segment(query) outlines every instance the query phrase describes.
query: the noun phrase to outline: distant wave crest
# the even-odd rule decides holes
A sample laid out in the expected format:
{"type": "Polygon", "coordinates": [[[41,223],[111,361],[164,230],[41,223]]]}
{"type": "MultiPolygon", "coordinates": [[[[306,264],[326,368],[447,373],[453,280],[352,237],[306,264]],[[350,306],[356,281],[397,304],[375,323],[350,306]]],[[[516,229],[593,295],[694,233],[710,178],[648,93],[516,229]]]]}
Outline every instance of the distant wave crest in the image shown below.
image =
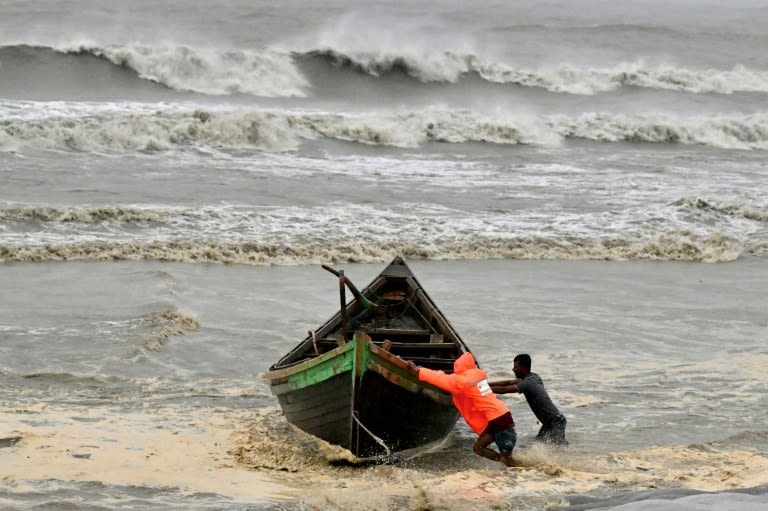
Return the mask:
{"type": "MultiPolygon", "coordinates": [[[[52,53],[63,58],[70,56],[103,59],[118,67],[132,70],[142,79],[157,83],[174,90],[215,95],[244,94],[267,97],[303,97],[311,93],[312,83],[302,71],[301,62],[309,61],[328,66],[328,73],[333,74],[337,70],[349,70],[377,78],[403,74],[418,83],[456,83],[464,77],[475,76],[489,83],[537,88],[556,93],[590,95],[632,87],[695,93],[731,94],[737,92],[768,92],[768,71],[756,70],[743,65],[735,65],[729,69],[691,69],[672,64],[652,64],[642,60],[620,63],[607,67],[594,67],[565,63],[555,66],[525,67],[489,59],[480,55],[458,53],[450,50],[380,52],[321,47],[308,50],[295,51],[272,48],[240,49],[213,49],[176,45],[105,45],[74,44],[55,47],[38,47],[23,45],[0,46],[0,56],[6,55],[17,61],[37,60],[52,53]]],[[[55,66],[56,58],[52,57],[49,64],[55,66]]]]}
{"type": "Polygon", "coordinates": [[[297,54],[297,57],[307,57],[325,62],[335,68],[348,69],[378,77],[400,73],[425,83],[434,82],[456,83],[463,74],[475,71],[472,63],[477,59],[473,56],[463,55],[448,51],[427,54],[418,52],[408,53],[352,52],[336,50],[332,48],[322,48],[309,51],[303,54],[297,54]]]}
{"type": "Polygon", "coordinates": [[[669,65],[649,65],[642,62],[624,63],[611,68],[584,68],[565,64],[555,68],[531,70],[517,69],[502,65],[494,64],[478,66],[477,73],[488,81],[498,83],[509,83],[532,87],[540,87],[553,92],[590,95],[619,89],[625,87],[635,87],[693,93],[707,93],[730,94],[736,92],[768,92],[768,72],[751,70],[743,66],[736,66],[729,70],[708,69],[704,70],[692,70],[669,65]]]}
{"type": "Polygon", "coordinates": [[[612,67],[584,67],[566,63],[553,67],[527,68],[487,60],[480,56],[469,54],[459,54],[451,51],[398,53],[342,51],[331,48],[321,48],[305,52],[305,56],[324,61],[335,67],[350,69],[377,77],[400,73],[424,83],[435,82],[457,83],[462,76],[474,74],[491,83],[514,85],[546,89],[551,92],[588,95],[615,90],[625,87],[636,87],[694,93],[709,93],[730,94],[736,92],[768,92],[768,72],[752,70],[740,64],[725,70],[716,69],[694,70],[671,65],[649,64],[643,61],[625,62],[612,67]]]}
{"type": "Polygon", "coordinates": [[[216,51],[201,50],[182,46],[170,47],[154,47],[135,46],[127,47],[84,48],[79,49],[107,59],[115,64],[132,68],[143,78],[163,84],[173,89],[219,95],[224,94],[243,93],[269,97],[304,96],[303,89],[309,85],[293,63],[289,55],[273,50],[250,51],[244,50],[216,51]]]}
{"type": "Polygon", "coordinates": [[[0,47],[0,55],[27,62],[38,61],[46,65],[57,66],[56,54],[60,59],[74,57],[103,59],[116,66],[134,71],[142,79],[160,84],[168,88],[184,92],[196,92],[212,95],[247,94],[266,97],[303,97],[309,84],[295,64],[290,53],[272,49],[250,50],[222,50],[194,48],[186,46],[146,46],[137,44],[96,46],[84,45],[68,45],[57,47],[38,47],[22,45],[0,47]]]}

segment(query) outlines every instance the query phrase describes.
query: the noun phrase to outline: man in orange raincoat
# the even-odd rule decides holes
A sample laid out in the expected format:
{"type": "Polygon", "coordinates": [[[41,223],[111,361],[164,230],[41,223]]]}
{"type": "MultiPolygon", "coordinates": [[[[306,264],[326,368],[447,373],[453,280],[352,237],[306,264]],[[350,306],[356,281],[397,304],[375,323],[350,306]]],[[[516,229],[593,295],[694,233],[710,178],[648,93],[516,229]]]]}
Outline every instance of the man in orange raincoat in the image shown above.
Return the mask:
{"type": "Polygon", "coordinates": [[[496,461],[502,461],[508,466],[515,466],[511,453],[515,446],[517,438],[512,415],[506,404],[493,393],[487,380],[487,374],[477,367],[473,354],[468,352],[461,355],[454,363],[454,370],[452,374],[417,366],[410,361],[409,365],[418,372],[418,380],[427,382],[450,393],[454,404],[470,428],[479,436],[472,450],[478,455],[496,461]],[[499,452],[487,447],[493,442],[497,444],[499,452]]]}

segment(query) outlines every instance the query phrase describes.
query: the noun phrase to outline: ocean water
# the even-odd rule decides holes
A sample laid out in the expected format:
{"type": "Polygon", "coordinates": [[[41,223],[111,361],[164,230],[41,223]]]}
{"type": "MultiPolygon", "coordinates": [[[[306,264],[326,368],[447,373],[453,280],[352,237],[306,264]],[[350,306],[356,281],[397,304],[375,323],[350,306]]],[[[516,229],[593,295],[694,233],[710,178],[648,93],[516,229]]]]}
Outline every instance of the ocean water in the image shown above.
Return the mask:
{"type": "Polygon", "coordinates": [[[768,5],[758,0],[582,1],[331,1],[123,2],[10,0],[0,6],[0,507],[4,509],[360,509],[676,509],[768,510],[768,208],[768,5]],[[568,421],[569,448],[551,451],[535,445],[536,421],[519,395],[506,397],[518,424],[520,468],[504,469],[471,454],[472,435],[461,422],[443,445],[421,455],[363,467],[336,450],[303,435],[286,424],[263,376],[269,366],[336,310],[336,283],[319,264],[340,266],[361,287],[396,255],[402,254],[492,377],[508,377],[515,353],[528,352],[568,421]]]}

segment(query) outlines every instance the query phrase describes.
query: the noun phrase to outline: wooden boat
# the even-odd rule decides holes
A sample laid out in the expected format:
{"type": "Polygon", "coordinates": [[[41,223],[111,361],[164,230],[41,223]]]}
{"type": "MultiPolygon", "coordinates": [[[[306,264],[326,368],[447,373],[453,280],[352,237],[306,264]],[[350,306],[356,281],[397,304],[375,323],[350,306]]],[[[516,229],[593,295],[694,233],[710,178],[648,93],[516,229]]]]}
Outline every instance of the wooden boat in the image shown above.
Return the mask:
{"type": "Polygon", "coordinates": [[[322,265],[339,279],[340,310],[271,367],[267,375],[272,392],[277,398],[287,420],[305,432],[347,449],[358,458],[380,457],[429,445],[442,439],[452,430],[459,416],[448,393],[419,380],[406,361],[411,361],[420,366],[452,372],[455,359],[468,350],[458,334],[424,290],[403,259],[397,257],[366,287],[360,292],[342,271],[322,265]],[[347,304],[345,289],[352,291],[354,299],[347,304]]]}

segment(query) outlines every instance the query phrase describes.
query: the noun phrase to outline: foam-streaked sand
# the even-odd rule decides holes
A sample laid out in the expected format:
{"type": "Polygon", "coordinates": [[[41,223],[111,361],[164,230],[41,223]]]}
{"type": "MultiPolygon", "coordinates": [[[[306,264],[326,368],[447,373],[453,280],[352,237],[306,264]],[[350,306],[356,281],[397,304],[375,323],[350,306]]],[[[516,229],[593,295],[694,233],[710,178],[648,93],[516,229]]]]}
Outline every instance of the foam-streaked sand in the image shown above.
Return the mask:
{"type": "Polygon", "coordinates": [[[97,481],[108,485],[162,487],[176,488],[181,495],[202,492],[216,493],[237,500],[250,502],[287,496],[285,485],[274,482],[268,472],[252,470],[238,463],[227,451],[232,448],[232,425],[244,419],[235,412],[216,410],[196,410],[194,416],[187,412],[171,418],[173,410],[143,410],[106,416],[83,409],[74,410],[49,406],[40,406],[32,408],[4,411],[0,414],[0,437],[20,437],[14,445],[0,450],[0,480],[18,492],[49,480],[74,481],[97,481]]]}
{"type": "Polygon", "coordinates": [[[568,495],[676,487],[710,491],[757,486],[768,483],[768,459],[753,452],[722,449],[713,444],[652,448],[597,457],[569,450],[552,450],[539,446],[526,447],[517,453],[518,467],[507,469],[485,460],[472,460],[471,466],[461,471],[441,470],[427,461],[434,453],[388,465],[339,464],[346,454],[289,427],[275,408],[257,413],[199,409],[190,417],[188,411],[173,409],[136,411],[104,417],[78,410],[42,406],[0,413],[3,437],[20,437],[16,443],[1,450],[0,480],[14,491],[23,491],[47,480],[74,481],[95,481],[110,485],[175,488],[180,495],[205,492],[218,494],[239,503],[273,500],[301,501],[315,509],[388,509],[392,502],[402,503],[404,509],[436,508],[449,509],[512,509],[510,497],[556,507],[568,495]]]}
{"type": "Polygon", "coordinates": [[[471,451],[471,444],[465,441],[458,454],[467,467],[460,471],[440,468],[451,464],[450,456],[457,457],[457,452],[440,452],[440,446],[435,451],[390,466],[382,465],[369,467],[329,466],[326,460],[343,459],[343,454],[296,431],[290,431],[282,422],[277,411],[264,411],[257,420],[249,422],[247,434],[239,438],[235,453],[244,465],[288,471],[311,488],[300,498],[318,509],[388,509],[389,503],[401,500],[409,503],[408,509],[515,509],[521,503],[510,498],[524,498],[528,503],[535,502],[542,506],[557,506],[568,496],[589,493],[606,495],[624,492],[665,488],[685,488],[704,491],[719,491],[768,484],[768,458],[754,452],[718,447],[716,443],[668,447],[657,447],[598,456],[576,449],[552,449],[536,444],[516,450],[517,467],[508,469],[479,458],[465,458],[462,450],[471,451]]]}

